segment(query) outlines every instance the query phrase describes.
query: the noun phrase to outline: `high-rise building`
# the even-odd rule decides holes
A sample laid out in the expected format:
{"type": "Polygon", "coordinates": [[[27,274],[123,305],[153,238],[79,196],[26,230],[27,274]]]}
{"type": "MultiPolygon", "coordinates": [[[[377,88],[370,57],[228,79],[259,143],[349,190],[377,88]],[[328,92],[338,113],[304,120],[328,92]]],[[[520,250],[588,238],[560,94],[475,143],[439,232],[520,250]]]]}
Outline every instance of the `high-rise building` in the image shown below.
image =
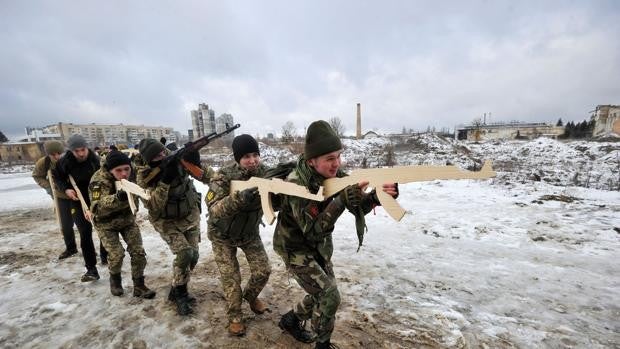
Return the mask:
{"type": "MultiPolygon", "coordinates": [[[[202,103],[198,105],[198,110],[191,110],[192,127],[193,133],[192,131],[193,140],[215,132],[220,132],[226,129],[226,124],[232,126],[234,122],[232,115],[225,113],[220,116],[216,119],[214,110],[209,108],[208,104],[202,103]]],[[[234,133],[230,133],[230,137],[234,136],[234,133]]]]}

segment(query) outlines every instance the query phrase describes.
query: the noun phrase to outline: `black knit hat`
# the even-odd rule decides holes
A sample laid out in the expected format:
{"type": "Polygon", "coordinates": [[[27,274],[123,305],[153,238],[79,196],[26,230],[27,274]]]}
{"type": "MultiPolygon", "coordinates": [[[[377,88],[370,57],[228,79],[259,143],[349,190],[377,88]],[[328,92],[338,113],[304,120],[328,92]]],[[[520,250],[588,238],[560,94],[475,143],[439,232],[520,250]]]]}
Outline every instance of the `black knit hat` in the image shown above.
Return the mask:
{"type": "Polygon", "coordinates": [[[321,120],[311,123],[309,127],[308,127],[305,141],[304,156],[307,160],[338,150],[342,149],[342,144],[336,133],[326,121],[321,120]]]}
{"type": "Polygon", "coordinates": [[[251,135],[243,134],[234,138],[232,145],[235,160],[238,164],[240,160],[245,154],[252,153],[258,153],[260,156],[259,147],[257,142],[251,135]]]}
{"type": "Polygon", "coordinates": [[[124,165],[130,165],[131,161],[127,155],[119,151],[112,151],[106,156],[105,161],[105,165],[106,169],[111,170],[119,166],[124,165]]]}
{"type": "Polygon", "coordinates": [[[154,139],[148,138],[144,138],[146,139],[141,140],[139,146],[139,151],[143,158],[146,162],[150,162],[159,154],[165,149],[163,144],[158,141],[154,139]]]}

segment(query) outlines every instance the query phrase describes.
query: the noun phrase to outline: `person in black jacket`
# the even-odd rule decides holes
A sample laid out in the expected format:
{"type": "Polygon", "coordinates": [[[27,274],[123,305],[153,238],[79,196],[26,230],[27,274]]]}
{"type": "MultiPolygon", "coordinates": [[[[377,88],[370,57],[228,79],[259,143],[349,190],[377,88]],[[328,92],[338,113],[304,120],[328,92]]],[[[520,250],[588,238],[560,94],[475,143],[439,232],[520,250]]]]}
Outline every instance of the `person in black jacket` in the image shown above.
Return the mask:
{"type": "MultiPolygon", "coordinates": [[[[88,148],[86,140],[80,135],[76,134],[71,136],[67,141],[67,145],[69,149],[66,153],[58,162],[53,172],[53,176],[58,189],[66,194],[72,201],[72,206],[71,210],[74,221],[78,228],[80,236],[80,244],[87,271],[81,278],[82,282],[94,281],[99,279],[99,275],[96,267],[96,253],[92,237],[92,225],[88,216],[83,210],[75,189],[71,184],[69,178],[69,174],[73,177],[88,206],[90,207],[90,202],[88,194],[88,188],[91,177],[100,167],[100,160],[98,156],[88,148]]],[[[100,246],[102,261],[107,260],[107,253],[104,248],[100,246]]]]}

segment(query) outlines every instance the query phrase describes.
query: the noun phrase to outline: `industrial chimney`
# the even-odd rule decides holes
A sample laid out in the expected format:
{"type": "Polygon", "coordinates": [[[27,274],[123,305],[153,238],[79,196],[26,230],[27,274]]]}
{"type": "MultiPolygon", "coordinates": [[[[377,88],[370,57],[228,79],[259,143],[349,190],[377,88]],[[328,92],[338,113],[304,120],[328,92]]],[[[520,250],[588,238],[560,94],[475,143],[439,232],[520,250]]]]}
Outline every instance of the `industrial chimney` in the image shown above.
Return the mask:
{"type": "Polygon", "coordinates": [[[356,131],[356,139],[360,139],[362,138],[361,125],[361,104],[359,103],[357,103],[357,112],[356,131]]]}

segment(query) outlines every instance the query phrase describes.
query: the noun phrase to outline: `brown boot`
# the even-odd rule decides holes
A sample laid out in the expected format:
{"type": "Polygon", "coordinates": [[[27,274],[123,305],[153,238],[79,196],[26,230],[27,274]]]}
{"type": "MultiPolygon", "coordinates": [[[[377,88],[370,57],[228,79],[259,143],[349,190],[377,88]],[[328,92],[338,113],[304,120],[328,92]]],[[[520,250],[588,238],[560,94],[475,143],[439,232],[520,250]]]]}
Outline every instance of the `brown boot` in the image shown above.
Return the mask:
{"type": "Polygon", "coordinates": [[[122,282],[121,275],[120,273],[116,274],[109,274],[110,280],[110,288],[111,294],[115,296],[119,296],[123,295],[124,291],[122,286],[122,282]]]}
{"type": "Polygon", "coordinates": [[[242,336],[245,334],[246,328],[244,324],[241,320],[237,319],[233,319],[235,320],[230,321],[228,329],[230,335],[237,336],[242,336]]]}
{"type": "Polygon", "coordinates": [[[249,304],[252,311],[256,314],[262,314],[266,312],[271,312],[267,303],[262,300],[258,298],[257,298],[252,301],[249,301],[249,304]]]}
{"type": "Polygon", "coordinates": [[[144,280],[144,276],[137,278],[133,278],[134,285],[133,292],[133,296],[136,297],[147,299],[151,299],[155,297],[156,293],[156,292],[150,289],[145,285],[144,280]]]}

